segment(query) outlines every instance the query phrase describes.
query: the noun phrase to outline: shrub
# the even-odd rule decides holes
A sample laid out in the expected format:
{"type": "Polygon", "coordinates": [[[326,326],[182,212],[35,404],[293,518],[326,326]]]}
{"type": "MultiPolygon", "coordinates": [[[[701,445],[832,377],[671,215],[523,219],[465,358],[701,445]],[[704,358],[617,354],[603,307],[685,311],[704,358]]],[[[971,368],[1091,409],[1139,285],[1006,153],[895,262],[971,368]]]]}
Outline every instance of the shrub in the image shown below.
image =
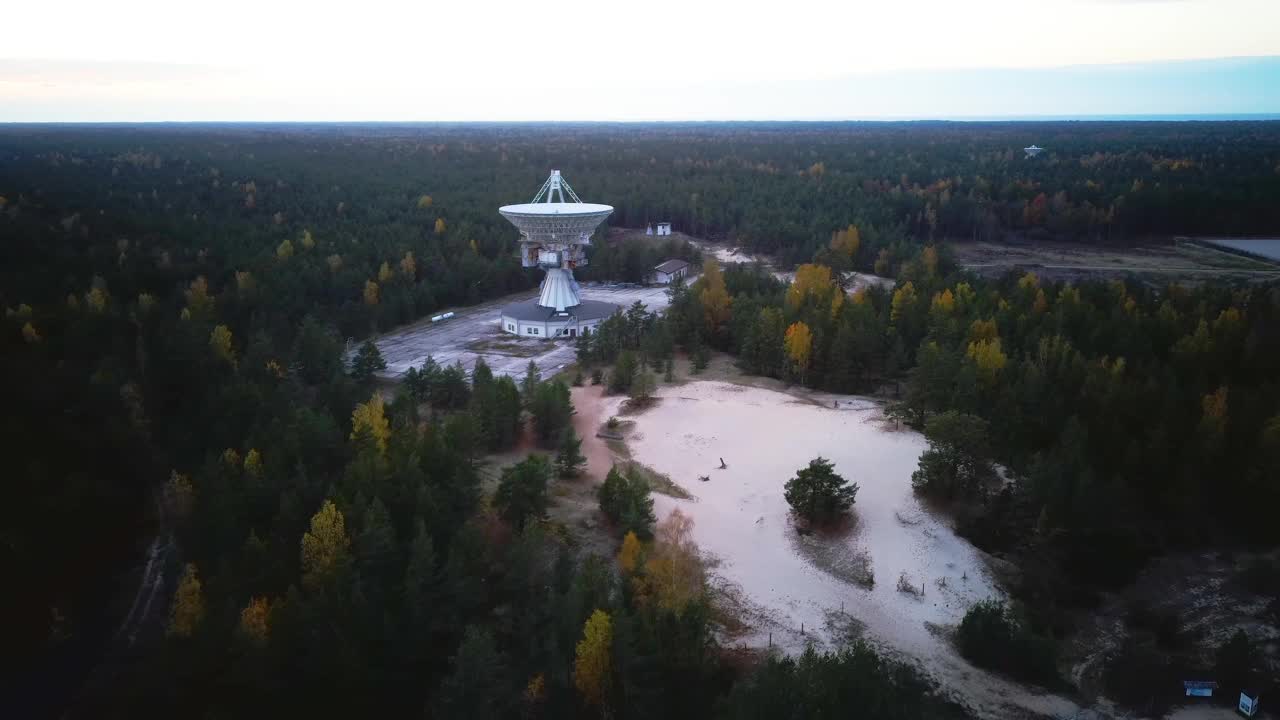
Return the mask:
{"type": "Polygon", "coordinates": [[[920,596],[923,591],[922,587],[917,589],[905,573],[901,573],[897,581],[896,591],[915,596],[920,596]]]}
{"type": "Polygon", "coordinates": [[[585,465],[587,460],[581,453],[581,442],[571,424],[563,433],[555,461],[556,470],[558,475],[563,478],[569,478],[576,477],[585,465]]]}
{"type": "Polygon", "coordinates": [[[980,418],[949,410],[929,418],[925,425],[925,434],[930,446],[921,456],[918,469],[912,475],[913,488],[919,493],[947,500],[971,500],[980,498],[995,475],[989,456],[987,444],[987,423],[980,418]]]}
{"type": "Polygon", "coordinates": [[[620,393],[629,392],[638,371],[638,364],[635,354],[630,351],[623,351],[619,355],[615,366],[608,379],[608,389],[610,393],[620,393]]]}
{"type": "Polygon", "coordinates": [[[722,704],[721,716],[727,720],[754,720],[767,718],[929,718],[936,720],[969,717],[965,710],[940,695],[928,679],[913,666],[881,656],[873,647],[859,641],[834,653],[819,654],[810,648],[799,657],[771,657],[733,686],[722,704]]]}
{"type": "Polygon", "coordinates": [[[987,600],[978,603],[969,609],[961,623],[956,635],[956,643],[961,654],[976,665],[1001,672],[1022,681],[1049,686],[1059,685],[1061,681],[1056,668],[1055,648],[1051,641],[1032,632],[1015,619],[1003,602],[987,600]]]}
{"type": "Polygon", "coordinates": [[[529,520],[542,518],[549,503],[547,488],[552,468],[550,461],[545,456],[534,454],[521,462],[503,469],[494,501],[502,516],[510,525],[518,531],[523,529],[529,520]]]}
{"type": "Polygon", "coordinates": [[[642,539],[650,539],[655,519],[649,485],[634,469],[629,469],[624,473],[615,465],[609,472],[597,492],[599,506],[602,512],[618,525],[621,533],[633,532],[642,539]]]}
{"type": "Polygon", "coordinates": [[[1147,644],[1131,641],[1125,643],[1106,665],[1102,675],[1104,689],[1108,697],[1125,706],[1141,710],[1146,715],[1158,717],[1182,696],[1181,676],[1170,660],[1168,654],[1147,644]]]}

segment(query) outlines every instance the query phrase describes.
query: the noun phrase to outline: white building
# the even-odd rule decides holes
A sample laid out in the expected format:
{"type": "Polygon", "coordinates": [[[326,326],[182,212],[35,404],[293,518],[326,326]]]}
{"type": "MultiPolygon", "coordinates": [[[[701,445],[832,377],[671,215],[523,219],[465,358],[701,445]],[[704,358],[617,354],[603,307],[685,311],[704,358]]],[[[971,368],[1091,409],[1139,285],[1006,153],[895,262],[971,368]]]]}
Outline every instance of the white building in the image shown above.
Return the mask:
{"type": "Polygon", "coordinates": [[[1024,152],[1026,153],[1026,157],[1031,158],[1035,157],[1042,152],[1043,152],[1044,148],[1041,148],[1033,144],[1034,145],[1024,148],[1024,152]]]}
{"type": "Polygon", "coordinates": [[[679,278],[685,278],[688,273],[689,263],[683,260],[676,259],[672,259],[662,263],[654,268],[653,278],[652,282],[659,284],[669,284],[679,278]]]}
{"type": "Polygon", "coordinates": [[[656,234],[659,236],[667,236],[671,235],[671,222],[659,222],[657,225],[657,230],[656,234]]]}
{"type": "Polygon", "coordinates": [[[620,310],[617,305],[605,302],[585,300],[574,306],[561,311],[538,304],[536,299],[508,305],[501,310],[501,327],[507,333],[536,338],[574,337],[591,334],[601,322],[620,310]]]}

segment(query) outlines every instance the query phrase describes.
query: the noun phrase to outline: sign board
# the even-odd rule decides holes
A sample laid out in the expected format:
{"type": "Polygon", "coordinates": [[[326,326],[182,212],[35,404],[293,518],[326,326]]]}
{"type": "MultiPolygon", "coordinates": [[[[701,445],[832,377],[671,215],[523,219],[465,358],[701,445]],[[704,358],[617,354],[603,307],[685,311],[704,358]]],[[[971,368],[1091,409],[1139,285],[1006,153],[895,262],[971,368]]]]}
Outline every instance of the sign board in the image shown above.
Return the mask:
{"type": "Polygon", "coordinates": [[[1186,690],[1186,695],[1190,697],[1212,697],[1214,689],[1206,687],[1202,688],[1198,687],[1188,687],[1186,690]]]}
{"type": "Polygon", "coordinates": [[[1191,697],[1212,697],[1214,689],[1219,685],[1213,681],[1183,681],[1186,696],[1191,697]]]}

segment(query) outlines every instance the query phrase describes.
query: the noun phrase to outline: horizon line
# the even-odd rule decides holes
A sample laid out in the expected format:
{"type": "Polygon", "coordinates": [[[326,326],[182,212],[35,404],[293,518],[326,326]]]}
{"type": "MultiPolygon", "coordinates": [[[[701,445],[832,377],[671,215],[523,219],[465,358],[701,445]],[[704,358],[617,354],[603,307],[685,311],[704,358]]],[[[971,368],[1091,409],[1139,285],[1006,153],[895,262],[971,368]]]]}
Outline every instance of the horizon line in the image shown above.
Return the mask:
{"type": "Polygon", "coordinates": [[[33,126],[186,126],[209,125],[225,126],[246,125],[292,126],[341,125],[611,125],[742,124],[828,124],[889,123],[1080,122],[1280,122],[1280,111],[1247,113],[1099,113],[1065,114],[953,115],[948,116],[902,115],[848,117],[770,118],[697,118],[631,119],[507,119],[499,120],[477,119],[354,119],[332,120],[264,120],[249,119],[235,120],[0,120],[0,127],[33,126]]]}

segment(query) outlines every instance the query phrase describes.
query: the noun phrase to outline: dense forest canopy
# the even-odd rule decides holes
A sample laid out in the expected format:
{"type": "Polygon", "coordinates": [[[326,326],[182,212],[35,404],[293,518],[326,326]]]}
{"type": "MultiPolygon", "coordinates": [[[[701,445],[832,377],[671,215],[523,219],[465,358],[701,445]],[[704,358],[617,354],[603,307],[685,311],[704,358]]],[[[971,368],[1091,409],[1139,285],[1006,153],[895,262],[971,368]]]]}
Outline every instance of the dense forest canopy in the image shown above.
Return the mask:
{"type": "MultiPolygon", "coordinates": [[[[535,521],[546,506],[550,462],[528,460],[505,469],[495,508],[480,499],[477,458],[512,446],[527,418],[541,445],[573,458],[567,387],[555,380],[521,383],[455,367],[422,367],[391,404],[372,394],[372,352],[348,373],[346,343],[439,310],[533,287],[538,278],[516,259],[516,233],[495,209],[528,200],[549,169],[558,167],[586,200],[614,204],[614,227],[668,220],[693,235],[722,237],[800,267],[790,288],[758,270],[709,268],[694,288],[678,288],[666,318],[631,311],[579,349],[584,364],[664,367],[679,346],[700,364],[710,346],[736,355],[744,370],[844,393],[904,383],[896,416],[926,429],[934,453],[919,487],[964,502],[963,529],[984,549],[1034,561],[1019,595],[1041,601],[1036,630],[1061,631],[1055,604],[1075,582],[1084,594],[1125,580],[1150,553],[1208,542],[1273,543],[1280,455],[1276,358],[1280,356],[1280,296],[1275,288],[1157,288],[1121,283],[1051,284],[1029,275],[988,282],[959,275],[934,245],[948,239],[1027,237],[1101,243],[1184,234],[1280,234],[1280,123],[805,123],[622,125],[335,125],[11,126],[0,128],[0,391],[7,400],[0,440],[12,467],[0,549],[16,591],[2,600],[15,629],[0,661],[13,683],[47,704],[76,690],[129,609],[133,566],[157,529],[169,549],[167,638],[80,700],[88,710],[136,715],[144,694],[157,715],[365,712],[551,716],[753,716],[751,707],[804,685],[814,707],[892,706],[909,693],[920,713],[952,715],[957,709],[918,693],[916,677],[866,650],[771,664],[744,685],[717,659],[708,607],[680,523],[653,528],[630,478],[608,505],[649,543],[611,561],[576,557],[566,541],[535,521]],[[838,271],[857,268],[897,277],[898,287],[845,294],[838,271]],[[994,457],[1019,478],[996,492],[981,484],[994,457]],[[990,423],[981,447],[961,431],[970,416],[990,423]],[[861,667],[875,670],[865,685],[838,681],[861,667]],[[1033,142],[1049,149],[1032,161],[1020,149],[1033,142]],[[657,582],[686,570],[683,588],[657,582]]],[[[585,277],[632,279],[660,254],[696,255],[687,248],[604,243],[603,232],[585,277]]]]}

